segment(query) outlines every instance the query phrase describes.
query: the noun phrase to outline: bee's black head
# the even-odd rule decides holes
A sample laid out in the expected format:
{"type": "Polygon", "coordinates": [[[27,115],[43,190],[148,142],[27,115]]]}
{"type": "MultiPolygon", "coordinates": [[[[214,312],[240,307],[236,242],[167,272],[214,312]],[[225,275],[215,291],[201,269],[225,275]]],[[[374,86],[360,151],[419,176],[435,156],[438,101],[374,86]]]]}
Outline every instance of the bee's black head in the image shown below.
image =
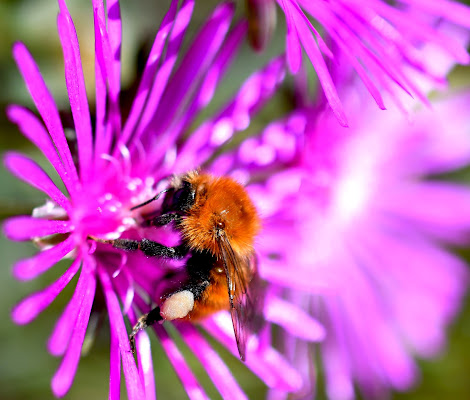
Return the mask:
{"type": "Polygon", "coordinates": [[[196,192],[193,186],[186,180],[182,180],[179,186],[174,188],[170,189],[166,195],[164,200],[162,209],[163,213],[174,212],[180,212],[184,213],[189,211],[192,206],[194,205],[196,192]]]}

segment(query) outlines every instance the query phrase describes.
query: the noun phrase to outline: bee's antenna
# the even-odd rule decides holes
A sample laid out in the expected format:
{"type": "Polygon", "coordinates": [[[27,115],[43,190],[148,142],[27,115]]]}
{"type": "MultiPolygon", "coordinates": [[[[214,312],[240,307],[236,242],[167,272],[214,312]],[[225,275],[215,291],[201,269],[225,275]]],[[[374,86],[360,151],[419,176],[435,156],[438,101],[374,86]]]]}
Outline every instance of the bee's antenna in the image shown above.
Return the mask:
{"type": "Polygon", "coordinates": [[[154,197],[149,200],[148,200],[141,204],[135,206],[130,209],[132,211],[139,208],[144,206],[152,202],[157,200],[162,194],[167,192],[171,190],[171,187],[160,192],[154,197]]]}

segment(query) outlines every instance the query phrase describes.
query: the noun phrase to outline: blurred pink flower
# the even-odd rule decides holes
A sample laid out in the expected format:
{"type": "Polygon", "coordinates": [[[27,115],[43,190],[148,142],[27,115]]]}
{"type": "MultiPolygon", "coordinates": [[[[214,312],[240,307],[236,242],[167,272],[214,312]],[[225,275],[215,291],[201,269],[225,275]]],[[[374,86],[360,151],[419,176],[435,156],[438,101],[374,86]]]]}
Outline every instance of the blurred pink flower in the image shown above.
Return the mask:
{"type": "MultiPolygon", "coordinates": [[[[424,45],[431,45],[445,57],[451,56],[456,63],[467,64],[470,59],[465,46],[461,42],[458,27],[467,32],[470,25],[470,8],[452,0],[401,0],[393,3],[382,0],[332,0],[328,1],[302,0],[276,0],[286,17],[287,28],[286,43],[288,64],[291,71],[296,74],[301,67],[302,47],[306,52],[317,74],[327,99],[340,124],[348,126],[347,117],[325,58],[335,64],[344,62],[352,66],[380,108],[385,109],[382,93],[386,92],[392,95],[395,101],[401,101],[396,97],[402,92],[427,104],[426,96],[416,85],[415,75],[417,74],[432,80],[438,85],[442,85],[446,82],[441,75],[435,73],[433,65],[428,63],[421,51],[424,45]],[[314,18],[325,31],[321,36],[308,17],[314,18]],[[343,60],[337,59],[340,54],[343,60]]],[[[252,12],[258,34],[266,36],[271,30],[274,0],[249,0],[250,9],[257,11],[252,12]]]]}
{"type": "MultiPolygon", "coordinates": [[[[463,295],[468,286],[468,274],[464,262],[440,245],[444,243],[459,245],[467,244],[470,231],[470,189],[465,185],[428,177],[464,167],[470,162],[470,137],[468,109],[470,95],[468,91],[433,104],[433,110],[420,110],[410,124],[399,111],[380,112],[356,86],[344,90],[345,107],[352,117],[350,129],[340,128],[332,112],[313,109],[298,111],[283,121],[271,124],[252,145],[277,162],[271,165],[253,157],[245,165],[253,171],[256,164],[259,174],[276,166],[284,154],[285,171],[272,175],[266,182],[250,186],[250,193],[264,218],[264,232],[259,241],[260,275],[269,282],[270,291],[297,305],[325,326],[326,339],[316,347],[287,333],[281,333],[281,343],[287,356],[304,378],[305,386],[297,395],[310,399],[315,388],[315,360],[320,360],[326,381],[326,389],[329,399],[354,399],[356,383],[366,398],[385,398],[389,389],[406,390],[416,381],[418,370],[413,357],[433,357],[444,347],[446,328],[460,307],[463,295]]],[[[269,398],[287,398],[283,391],[273,390],[269,398]]],[[[238,159],[247,161],[242,147],[238,151],[238,159]]]]}

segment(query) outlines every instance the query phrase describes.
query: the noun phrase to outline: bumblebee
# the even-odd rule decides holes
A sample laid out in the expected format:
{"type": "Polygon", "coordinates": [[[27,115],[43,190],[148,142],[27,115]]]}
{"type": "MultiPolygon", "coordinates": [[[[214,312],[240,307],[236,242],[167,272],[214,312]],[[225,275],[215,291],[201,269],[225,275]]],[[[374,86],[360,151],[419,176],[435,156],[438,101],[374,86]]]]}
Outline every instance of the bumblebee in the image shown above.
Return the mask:
{"type": "Polygon", "coordinates": [[[165,194],[159,214],[143,220],[143,225],[160,227],[170,224],[181,234],[181,243],[173,247],[168,247],[145,238],[141,240],[119,239],[98,241],[111,244],[116,248],[131,251],[139,250],[149,257],[155,257],[171,259],[186,259],[185,264],[187,279],[175,290],[163,296],[161,304],[140,318],[130,334],[131,349],[135,350],[135,336],[141,330],[159,321],[180,319],[196,322],[218,311],[230,310],[240,358],[244,361],[246,350],[246,332],[250,325],[255,308],[253,294],[251,287],[256,277],[256,258],[254,250],[254,240],[260,229],[260,220],[256,209],[243,186],[227,176],[216,177],[209,174],[192,171],[186,174],[174,177],[168,188],[153,198],[133,208],[133,210],[145,206],[165,194]]]}

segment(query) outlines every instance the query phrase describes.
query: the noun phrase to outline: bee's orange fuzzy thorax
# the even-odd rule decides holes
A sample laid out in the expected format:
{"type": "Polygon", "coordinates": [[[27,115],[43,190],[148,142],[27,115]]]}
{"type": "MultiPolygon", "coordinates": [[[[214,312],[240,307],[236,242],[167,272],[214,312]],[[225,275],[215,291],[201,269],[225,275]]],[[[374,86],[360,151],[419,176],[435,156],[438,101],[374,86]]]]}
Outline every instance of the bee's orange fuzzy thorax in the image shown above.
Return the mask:
{"type": "Polygon", "coordinates": [[[241,256],[248,256],[253,253],[254,239],[260,228],[260,221],[256,209],[243,186],[228,177],[219,177],[215,178],[208,174],[195,173],[188,174],[187,179],[196,191],[195,202],[191,209],[183,220],[181,226],[181,231],[191,248],[198,250],[210,250],[215,256],[220,256],[220,250],[218,244],[218,235],[225,235],[234,251],[241,256]]]}

